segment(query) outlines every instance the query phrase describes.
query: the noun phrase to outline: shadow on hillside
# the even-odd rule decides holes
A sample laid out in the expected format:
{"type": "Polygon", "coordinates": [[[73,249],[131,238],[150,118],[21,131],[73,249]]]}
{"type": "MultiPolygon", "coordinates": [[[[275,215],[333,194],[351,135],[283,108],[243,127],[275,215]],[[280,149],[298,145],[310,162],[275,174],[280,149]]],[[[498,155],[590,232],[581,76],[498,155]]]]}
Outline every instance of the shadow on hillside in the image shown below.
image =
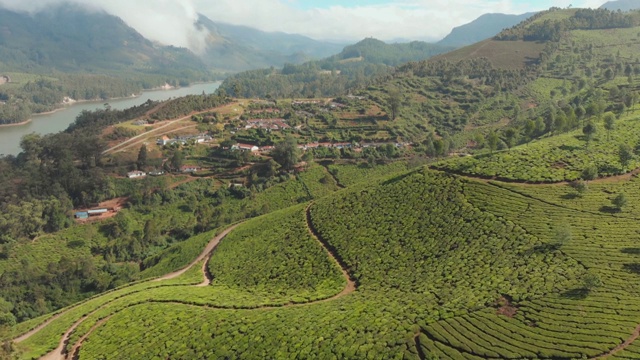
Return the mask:
{"type": "Polygon", "coordinates": [[[589,294],[590,290],[583,288],[576,288],[578,289],[573,289],[565,292],[561,294],[562,297],[567,299],[576,300],[582,300],[586,298],[589,294]]]}
{"type": "Polygon", "coordinates": [[[557,251],[561,248],[562,244],[548,244],[550,243],[546,244],[536,245],[532,250],[536,253],[540,253],[544,254],[553,252],[557,251]]]}
{"type": "Polygon", "coordinates": [[[568,200],[572,200],[576,199],[580,197],[580,195],[574,192],[571,192],[560,196],[561,199],[568,200]]]}
{"type": "Polygon", "coordinates": [[[599,211],[602,212],[610,214],[615,214],[620,212],[621,211],[617,208],[612,206],[605,206],[607,205],[600,207],[599,211]]]}
{"type": "Polygon", "coordinates": [[[624,248],[620,250],[622,253],[636,255],[640,255],[640,248],[624,248]]]}
{"type": "Polygon", "coordinates": [[[623,265],[623,268],[628,271],[635,274],[639,274],[640,276],[640,263],[628,263],[623,265]]]}
{"type": "Polygon", "coordinates": [[[558,148],[565,151],[571,151],[571,152],[575,151],[580,150],[583,148],[578,146],[563,145],[558,148]]]}
{"type": "Polygon", "coordinates": [[[602,174],[620,174],[620,168],[613,166],[609,164],[602,164],[598,166],[598,172],[602,174]]]}

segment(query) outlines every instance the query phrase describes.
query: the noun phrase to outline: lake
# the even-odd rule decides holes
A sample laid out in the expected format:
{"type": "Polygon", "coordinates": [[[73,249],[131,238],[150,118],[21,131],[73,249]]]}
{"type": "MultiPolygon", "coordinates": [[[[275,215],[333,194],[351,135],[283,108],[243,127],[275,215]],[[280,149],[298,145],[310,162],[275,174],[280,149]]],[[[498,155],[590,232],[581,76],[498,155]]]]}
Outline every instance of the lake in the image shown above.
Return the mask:
{"type": "Polygon", "coordinates": [[[4,127],[0,127],[0,155],[17,155],[21,150],[19,144],[22,136],[31,133],[49,134],[66,130],[69,125],[74,122],[77,116],[84,110],[94,110],[98,108],[104,108],[104,104],[108,102],[113,109],[125,109],[142,104],[148,100],[157,101],[166,100],[173,97],[180,97],[188,95],[195,95],[202,94],[203,91],[207,94],[213,93],[219,86],[220,82],[211,83],[195,84],[191,86],[168,90],[161,90],[145,91],[139,97],[102,101],[77,103],[72,105],[67,106],[55,113],[43,115],[34,115],[31,122],[24,125],[4,127]]]}

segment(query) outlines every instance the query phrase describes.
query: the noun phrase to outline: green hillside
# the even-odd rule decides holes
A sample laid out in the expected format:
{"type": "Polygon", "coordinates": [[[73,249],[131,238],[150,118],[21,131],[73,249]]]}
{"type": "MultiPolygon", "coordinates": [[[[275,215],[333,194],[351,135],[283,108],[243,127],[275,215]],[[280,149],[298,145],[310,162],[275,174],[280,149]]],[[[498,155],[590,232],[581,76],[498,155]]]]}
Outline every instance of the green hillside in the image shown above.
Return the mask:
{"type": "MultiPolygon", "coordinates": [[[[576,358],[603,355],[628,338],[640,320],[640,309],[634,301],[639,289],[631,278],[636,277],[632,226],[623,218],[553,204],[520,186],[472,181],[423,169],[354,188],[316,201],[308,208],[296,207],[247,222],[231,232],[208,262],[214,281],[207,287],[193,287],[201,281],[195,269],[174,280],[140,283],[88,301],[79,308],[70,308],[28,339],[16,345],[25,358],[42,355],[57,346],[61,332],[84,314],[89,314],[69,336],[68,351],[83,342],[77,353],[79,358],[166,357],[192,358],[209,357],[277,357],[420,358],[436,356],[440,358],[576,358]],[[344,288],[329,260],[332,255],[355,282],[355,288],[323,301],[306,296],[305,285],[322,290],[326,278],[344,288]],[[309,211],[310,229],[305,224],[305,211],[309,211]],[[323,250],[313,238],[322,238],[323,250]]],[[[326,297],[341,291],[332,286],[326,297]]]]}
{"type": "Polygon", "coordinates": [[[390,74],[396,66],[412,61],[419,61],[454,49],[451,47],[419,42],[388,44],[376,39],[370,38],[361,41],[356,44],[345,47],[340,53],[321,60],[312,61],[297,65],[290,63],[285,64],[282,70],[268,69],[250,71],[234,75],[225,80],[220,88],[227,93],[239,97],[271,97],[275,98],[308,97],[328,97],[343,94],[350,90],[368,85],[377,78],[390,74]]]}
{"type": "Polygon", "coordinates": [[[168,83],[175,85],[184,85],[191,82],[211,79],[212,75],[203,62],[187,49],[161,46],[150,42],[118,18],[104,13],[90,12],[79,6],[69,5],[60,5],[43,12],[29,14],[0,9],[0,76],[8,76],[11,82],[0,85],[0,124],[18,123],[27,119],[32,113],[48,111],[58,108],[66,96],[76,100],[91,100],[127,97],[146,89],[162,86],[168,83]]]}

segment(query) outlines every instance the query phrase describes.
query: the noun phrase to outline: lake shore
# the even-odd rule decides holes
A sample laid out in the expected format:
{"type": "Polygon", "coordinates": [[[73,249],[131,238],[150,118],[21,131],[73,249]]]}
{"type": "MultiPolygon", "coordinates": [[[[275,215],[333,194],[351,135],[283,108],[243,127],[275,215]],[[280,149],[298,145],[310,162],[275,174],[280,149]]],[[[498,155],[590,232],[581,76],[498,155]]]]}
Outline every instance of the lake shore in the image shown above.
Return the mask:
{"type": "Polygon", "coordinates": [[[24,121],[19,123],[5,124],[0,124],[0,128],[7,127],[14,127],[27,125],[32,122],[32,119],[28,119],[24,121]]]}

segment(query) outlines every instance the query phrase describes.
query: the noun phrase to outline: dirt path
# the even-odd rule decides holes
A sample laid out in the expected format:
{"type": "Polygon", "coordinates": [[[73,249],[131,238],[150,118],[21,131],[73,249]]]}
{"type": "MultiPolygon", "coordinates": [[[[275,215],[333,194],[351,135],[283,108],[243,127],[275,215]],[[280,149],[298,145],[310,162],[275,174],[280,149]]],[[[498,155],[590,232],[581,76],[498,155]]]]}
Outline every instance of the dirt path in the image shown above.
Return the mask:
{"type": "MultiPolygon", "coordinates": [[[[159,130],[161,130],[170,126],[175,123],[185,120],[189,119],[193,116],[209,112],[214,109],[208,109],[208,110],[197,112],[192,113],[183,117],[176,119],[170,120],[165,124],[139,135],[133,137],[109,148],[104,150],[102,154],[106,154],[115,150],[123,146],[148,135],[153,134],[156,136],[160,136],[166,134],[155,134],[159,130]]],[[[176,131],[184,129],[184,128],[170,130],[172,131],[176,131]]],[[[195,127],[198,125],[193,125],[191,127],[195,127]]],[[[129,144],[132,146],[133,144],[129,144]]],[[[125,150],[124,149],[119,150],[125,150]]]]}
{"type": "MultiPolygon", "coordinates": [[[[430,166],[429,169],[435,171],[459,176],[465,178],[483,182],[487,182],[494,181],[518,185],[534,187],[547,186],[557,186],[570,185],[571,181],[547,182],[532,182],[506,179],[498,177],[488,177],[476,176],[459,172],[435,168],[430,166]]],[[[590,184],[608,184],[626,181],[629,181],[640,174],[640,167],[630,172],[624,174],[598,178],[594,180],[586,181],[590,184]]]]}
{"type": "Polygon", "coordinates": [[[617,353],[624,350],[640,337],[640,324],[635,330],[631,336],[626,341],[610,351],[597,357],[591,358],[592,360],[603,359],[616,354],[617,353]]]}
{"type": "Polygon", "coordinates": [[[28,339],[32,336],[37,333],[52,322],[59,318],[63,315],[67,313],[70,309],[67,310],[59,313],[51,317],[44,322],[33,329],[22,335],[18,337],[13,339],[14,344],[15,343],[19,343],[24,341],[28,339]]]}
{"type": "Polygon", "coordinates": [[[67,356],[65,352],[65,347],[69,340],[71,334],[82,322],[95,313],[104,307],[99,307],[90,313],[84,316],[75,322],[63,335],[59,343],[57,348],[52,351],[44,356],[39,359],[41,360],[65,360],[67,356]]]}
{"type": "MultiPolygon", "coordinates": [[[[335,250],[325,241],[321,238],[312,223],[310,210],[313,202],[305,210],[305,214],[308,230],[314,239],[325,249],[332,260],[341,270],[343,276],[347,283],[344,289],[339,293],[329,298],[297,304],[292,303],[279,306],[265,306],[255,308],[251,310],[266,310],[304,306],[333,301],[356,291],[357,285],[355,281],[350,276],[344,263],[336,254],[335,250]]],[[[77,341],[68,353],[65,353],[65,348],[73,331],[89,317],[109,305],[105,304],[79,319],[64,333],[57,348],[40,359],[49,360],[62,360],[75,359],[79,358],[79,350],[86,339],[99,327],[105,324],[115,313],[95,323],[90,330],[77,341]]],[[[197,258],[184,268],[178,271],[163,276],[152,281],[160,281],[173,279],[182,275],[200,262],[206,259],[210,259],[215,249],[222,239],[223,239],[240,224],[236,224],[226,229],[211,240],[197,258]]],[[[14,340],[14,342],[20,342],[27,339],[67,312],[68,310],[49,319],[44,323],[25,334],[14,340]]],[[[203,281],[195,286],[200,287],[205,287],[211,284],[212,278],[208,271],[207,266],[208,261],[204,261],[201,267],[203,277],[203,281]]],[[[221,307],[207,305],[207,308],[226,310],[234,310],[221,307]]]]}
{"type": "Polygon", "coordinates": [[[331,301],[352,293],[357,289],[357,285],[348,272],[347,267],[341,259],[336,254],[335,250],[325,240],[321,238],[314,226],[311,217],[311,207],[314,203],[312,202],[305,210],[306,223],[308,230],[312,236],[327,252],[329,256],[340,269],[347,283],[346,287],[338,294],[323,301],[331,301]]]}
{"type": "Polygon", "coordinates": [[[240,224],[236,224],[226,229],[221,233],[212,239],[207,245],[200,255],[191,263],[186,267],[180,270],[163,276],[154,280],[155,281],[160,281],[173,279],[183,274],[198,263],[208,257],[223,238],[225,237],[240,224]]]}
{"type": "MultiPolygon", "coordinates": [[[[121,152],[135,146],[145,142],[148,141],[148,137],[144,137],[140,139],[123,147],[118,148],[112,151],[113,153],[121,152]]],[[[167,134],[179,131],[188,129],[195,128],[198,126],[196,125],[188,125],[190,126],[185,126],[178,128],[155,134],[154,133],[154,137],[160,137],[167,134]]],[[[141,135],[146,135],[150,133],[151,132],[147,132],[141,135]]],[[[112,148],[113,149],[116,147],[112,148]]]]}
{"type": "Polygon", "coordinates": [[[105,318],[96,323],[86,334],[81,337],[69,352],[66,357],[66,359],[79,359],[79,352],[80,348],[83,344],[87,337],[91,334],[99,327],[108,321],[111,317],[112,316],[109,316],[105,318]]]}
{"type": "Polygon", "coordinates": [[[161,126],[151,130],[135,136],[107,149],[103,151],[103,155],[113,151],[116,149],[121,147],[143,137],[145,137],[158,131],[170,126],[175,123],[181,121],[188,119],[192,116],[190,115],[185,117],[173,120],[172,120],[161,126]]]}

